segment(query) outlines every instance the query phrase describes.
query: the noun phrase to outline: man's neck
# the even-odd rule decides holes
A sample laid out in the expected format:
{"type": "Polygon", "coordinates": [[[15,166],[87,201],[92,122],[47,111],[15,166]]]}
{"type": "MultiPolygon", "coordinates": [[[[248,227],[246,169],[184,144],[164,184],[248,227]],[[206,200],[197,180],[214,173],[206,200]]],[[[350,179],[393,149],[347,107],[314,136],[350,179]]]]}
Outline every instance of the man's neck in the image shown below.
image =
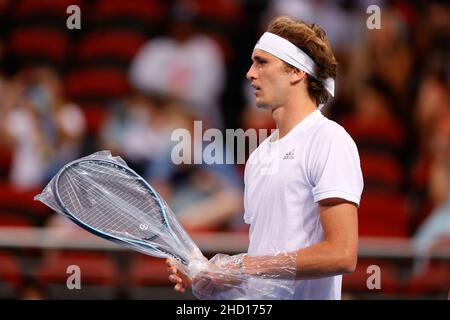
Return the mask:
{"type": "Polygon", "coordinates": [[[306,117],[317,109],[315,103],[311,99],[304,97],[306,98],[301,97],[297,99],[290,99],[291,102],[272,110],[272,115],[277,127],[278,131],[278,139],[280,139],[286,135],[293,128],[306,117]]]}

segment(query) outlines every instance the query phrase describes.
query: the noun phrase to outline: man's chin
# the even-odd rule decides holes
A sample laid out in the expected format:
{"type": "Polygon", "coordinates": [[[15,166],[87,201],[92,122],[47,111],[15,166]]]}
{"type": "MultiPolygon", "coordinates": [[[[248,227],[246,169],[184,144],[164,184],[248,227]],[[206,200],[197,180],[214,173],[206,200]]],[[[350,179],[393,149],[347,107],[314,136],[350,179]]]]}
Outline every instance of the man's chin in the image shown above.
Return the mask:
{"type": "Polygon", "coordinates": [[[256,106],[257,108],[267,110],[271,110],[271,106],[268,104],[261,101],[256,100],[256,106]]]}

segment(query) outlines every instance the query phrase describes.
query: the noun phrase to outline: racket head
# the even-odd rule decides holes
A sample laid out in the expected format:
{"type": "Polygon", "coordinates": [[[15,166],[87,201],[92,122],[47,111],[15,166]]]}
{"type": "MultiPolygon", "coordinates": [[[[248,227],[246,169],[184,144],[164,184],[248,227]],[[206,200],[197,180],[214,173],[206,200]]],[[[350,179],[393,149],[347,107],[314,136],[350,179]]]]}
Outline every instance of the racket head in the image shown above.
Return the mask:
{"type": "Polygon", "coordinates": [[[65,215],[77,224],[88,231],[108,240],[130,245],[140,251],[162,257],[170,256],[185,264],[186,260],[169,251],[165,242],[172,240],[179,241],[170,224],[167,204],[159,195],[146,181],[130,168],[111,161],[100,159],[81,159],[68,164],[57,174],[53,188],[55,198],[65,215]]]}

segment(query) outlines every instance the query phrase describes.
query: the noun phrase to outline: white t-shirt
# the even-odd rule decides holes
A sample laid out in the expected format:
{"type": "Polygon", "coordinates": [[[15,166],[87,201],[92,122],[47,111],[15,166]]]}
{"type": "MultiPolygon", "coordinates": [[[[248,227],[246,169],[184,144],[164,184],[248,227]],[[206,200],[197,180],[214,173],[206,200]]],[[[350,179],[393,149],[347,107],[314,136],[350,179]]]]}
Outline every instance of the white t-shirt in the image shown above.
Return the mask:
{"type": "MultiPolygon", "coordinates": [[[[324,234],[320,219],[318,201],[334,197],[342,198],[359,205],[363,184],[359,157],[356,145],[344,128],[323,116],[317,109],[295,126],[287,135],[276,141],[271,141],[272,136],[267,139],[252,153],[247,162],[245,170],[245,194],[244,198],[245,212],[244,218],[246,223],[250,224],[250,236],[249,255],[271,255],[283,252],[291,252],[321,242],[324,234]]],[[[340,299],[342,275],[318,279],[296,281],[294,299],[340,299]]]]}

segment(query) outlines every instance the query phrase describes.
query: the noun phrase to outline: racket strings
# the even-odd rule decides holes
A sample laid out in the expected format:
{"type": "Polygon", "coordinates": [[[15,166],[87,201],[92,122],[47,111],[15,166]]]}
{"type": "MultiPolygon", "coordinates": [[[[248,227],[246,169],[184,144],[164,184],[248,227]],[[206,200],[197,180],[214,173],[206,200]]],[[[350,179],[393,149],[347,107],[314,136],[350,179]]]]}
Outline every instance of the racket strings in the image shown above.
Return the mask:
{"type": "Polygon", "coordinates": [[[64,201],[68,200],[72,207],[71,211],[76,213],[81,220],[99,229],[117,232],[135,236],[148,239],[162,234],[159,231],[163,228],[163,221],[159,207],[154,199],[142,201],[143,195],[129,190],[141,190],[144,194],[148,193],[136,178],[112,168],[104,166],[88,164],[79,169],[87,174],[81,174],[78,168],[69,169],[66,175],[60,182],[60,193],[64,201]],[[86,197],[73,197],[73,195],[81,192],[85,193],[86,197]],[[144,221],[144,217],[150,219],[150,221],[144,221]]]}

